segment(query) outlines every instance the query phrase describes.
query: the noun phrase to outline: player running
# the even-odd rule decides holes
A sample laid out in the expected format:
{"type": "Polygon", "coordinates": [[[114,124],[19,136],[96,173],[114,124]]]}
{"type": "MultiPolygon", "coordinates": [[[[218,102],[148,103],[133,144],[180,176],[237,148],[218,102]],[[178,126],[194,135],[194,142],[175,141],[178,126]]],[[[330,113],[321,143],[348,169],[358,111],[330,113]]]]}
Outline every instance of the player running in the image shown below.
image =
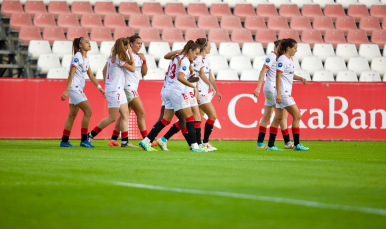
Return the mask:
{"type": "Polygon", "coordinates": [[[91,71],[89,60],[86,55],[91,49],[90,41],[86,38],[81,37],[79,38],[75,38],[73,42],[74,57],[72,58],[69,76],[67,82],[66,89],[60,98],[64,102],[69,95],[69,114],[65,122],[62,140],[59,147],[75,147],[69,143],[69,138],[74,121],[80,108],[84,114],[82,121],[81,128],[81,140],[80,147],[94,148],[87,139],[88,127],[92,112],[90,104],[86,96],[83,91],[85,84],[86,74],[104,96],[105,92],[101,87],[91,71]]]}
{"type": "MultiPolygon", "coordinates": [[[[281,40],[274,41],[274,51],[269,54],[266,59],[263,67],[260,73],[258,85],[253,94],[257,99],[259,95],[264,77],[266,75],[266,80],[264,84],[263,93],[264,91],[265,100],[264,113],[260,123],[258,140],[257,143],[256,148],[267,148],[267,145],[264,144],[264,140],[268,123],[271,118],[273,112],[276,104],[276,95],[275,97],[276,89],[276,58],[277,48],[281,40]]],[[[287,127],[287,113],[285,110],[283,113],[283,118],[280,123],[281,131],[285,142],[284,149],[293,149],[293,144],[290,140],[289,133],[287,127]]]]}

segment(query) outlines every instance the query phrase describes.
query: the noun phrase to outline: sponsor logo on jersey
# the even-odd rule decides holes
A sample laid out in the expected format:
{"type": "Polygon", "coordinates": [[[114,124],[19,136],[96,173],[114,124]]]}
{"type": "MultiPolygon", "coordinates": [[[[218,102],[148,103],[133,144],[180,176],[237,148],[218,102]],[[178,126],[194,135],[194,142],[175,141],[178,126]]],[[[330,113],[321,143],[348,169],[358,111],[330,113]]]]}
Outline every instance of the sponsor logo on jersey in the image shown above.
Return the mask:
{"type": "Polygon", "coordinates": [[[266,63],[269,63],[270,62],[270,58],[266,58],[266,63]]]}
{"type": "Polygon", "coordinates": [[[282,67],[283,65],[284,64],[280,63],[279,62],[278,67],[282,67]]]}
{"type": "Polygon", "coordinates": [[[76,57],[74,60],[75,63],[78,63],[79,61],[78,57],[77,59],[76,57]]]}

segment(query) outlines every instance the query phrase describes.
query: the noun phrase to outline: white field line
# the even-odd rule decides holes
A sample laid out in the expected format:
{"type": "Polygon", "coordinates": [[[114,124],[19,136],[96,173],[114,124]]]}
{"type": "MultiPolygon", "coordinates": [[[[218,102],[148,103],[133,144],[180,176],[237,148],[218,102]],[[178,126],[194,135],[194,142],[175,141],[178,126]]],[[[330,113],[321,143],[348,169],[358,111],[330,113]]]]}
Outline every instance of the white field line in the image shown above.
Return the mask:
{"type": "Polygon", "coordinates": [[[341,210],[358,212],[386,216],[386,209],[382,209],[374,208],[353,206],[336,204],[329,204],[312,201],[285,198],[264,196],[253,195],[227,192],[209,191],[189,189],[173,188],[140,184],[120,182],[114,182],[115,185],[152,190],[167,191],[181,193],[205,195],[217,196],[235,198],[242,199],[246,199],[270,202],[290,204],[316,208],[341,210]]]}

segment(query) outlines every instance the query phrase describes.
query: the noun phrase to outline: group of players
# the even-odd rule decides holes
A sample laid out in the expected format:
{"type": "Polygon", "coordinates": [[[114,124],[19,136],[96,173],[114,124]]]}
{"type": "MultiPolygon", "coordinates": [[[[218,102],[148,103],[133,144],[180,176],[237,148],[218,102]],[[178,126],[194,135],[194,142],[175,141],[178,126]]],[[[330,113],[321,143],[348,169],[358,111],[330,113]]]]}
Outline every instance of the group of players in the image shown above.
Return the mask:
{"type": "MultiPolygon", "coordinates": [[[[105,84],[105,90],[99,85],[90,68],[87,53],[91,48],[89,40],[83,37],[74,39],[73,44],[74,56],[72,60],[66,89],[61,97],[63,102],[69,95],[69,114],[66,120],[60,147],[75,147],[69,143],[70,131],[80,108],[84,114],[81,126],[81,147],[93,148],[93,139],[105,128],[114,122],[117,122],[108,146],[129,147],[137,147],[128,142],[128,129],[127,120],[132,109],[137,116],[137,123],[143,139],[139,144],[145,151],[157,151],[154,146],[158,145],[162,150],[168,150],[167,145],[168,139],[181,130],[192,152],[205,152],[218,150],[208,142],[217,116],[208,91],[216,93],[220,102],[222,98],[212,74],[210,60],[206,57],[210,52],[211,46],[206,38],[200,38],[195,41],[189,40],[182,50],[171,52],[165,55],[165,59],[170,59],[169,65],[161,92],[162,104],[160,118],[154,125],[151,131],[147,134],[145,119],[145,111],[137,91],[140,79],[147,74],[147,66],[145,56],[139,52],[142,46],[142,40],[137,34],[133,36],[116,40],[111,52],[103,69],[103,76],[105,84]],[[109,116],[103,119],[92,131],[88,133],[88,127],[92,112],[91,107],[83,91],[85,83],[86,74],[108,101],[109,116]],[[156,140],[155,139],[162,129],[170,123],[175,114],[179,119],[164,136],[156,140]],[[201,121],[205,113],[209,117],[205,125],[204,139],[201,141],[201,121]],[[116,142],[120,134],[122,139],[122,144],[116,142]]],[[[285,142],[285,147],[303,151],[308,149],[299,142],[299,123],[301,115],[291,95],[293,79],[302,81],[305,85],[307,80],[294,74],[294,66],[291,58],[296,54],[297,42],[291,38],[275,42],[275,51],[268,55],[260,75],[258,85],[254,93],[257,98],[260,92],[264,75],[267,77],[263,90],[266,97],[264,115],[261,122],[257,148],[265,148],[269,150],[281,150],[274,145],[278,127],[280,123],[285,142]],[[286,119],[287,115],[286,110],[293,116],[292,130],[295,143],[290,142],[286,119]],[[270,128],[270,134],[268,146],[263,143],[268,123],[274,109],[276,113],[270,128]]]]}

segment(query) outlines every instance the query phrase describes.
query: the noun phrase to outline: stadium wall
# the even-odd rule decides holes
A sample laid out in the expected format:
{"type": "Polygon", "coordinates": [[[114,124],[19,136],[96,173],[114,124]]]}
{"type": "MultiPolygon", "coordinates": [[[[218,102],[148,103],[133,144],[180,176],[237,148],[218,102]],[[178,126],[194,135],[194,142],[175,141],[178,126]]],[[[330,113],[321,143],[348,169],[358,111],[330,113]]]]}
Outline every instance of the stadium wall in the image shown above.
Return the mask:
{"type": "MultiPolygon", "coordinates": [[[[305,86],[299,82],[294,82],[292,95],[302,113],[301,130],[301,139],[316,140],[329,140],[333,139],[352,140],[386,140],[386,101],[384,95],[386,83],[366,83],[310,82],[305,86]]],[[[66,80],[34,79],[0,79],[0,138],[27,139],[59,139],[62,135],[64,122],[68,114],[68,98],[64,103],[60,98],[66,86],[66,80]]],[[[262,117],[264,104],[264,96],[262,95],[257,99],[251,94],[256,88],[257,82],[244,82],[216,81],[219,89],[223,96],[223,100],[219,102],[217,96],[212,100],[217,112],[218,120],[215,125],[212,135],[212,139],[238,140],[257,139],[259,122],[262,117]]],[[[138,92],[145,107],[147,127],[149,131],[159,116],[161,104],[160,91],[163,85],[163,81],[141,81],[138,92]]],[[[94,128],[100,120],[108,115],[107,102],[91,82],[87,80],[85,90],[93,111],[89,129],[94,128]]],[[[80,138],[80,124],[83,114],[80,110],[73,127],[71,138],[80,138]]],[[[98,138],[107,139],[112,136],[113,124],[101,132],[98,138]]],[[[174,139],[183,139],[181,134],[174,135],[174,139]]],[[[170,128],[166,127],[162,135],[170,128]]],[[[282,139],[280,132],[277,139],[282,139]]],[[[290,117],[287,123],[291,123],[290,117]]],[[[102,80],[100,85],[104,86],[102,80]]]]}

